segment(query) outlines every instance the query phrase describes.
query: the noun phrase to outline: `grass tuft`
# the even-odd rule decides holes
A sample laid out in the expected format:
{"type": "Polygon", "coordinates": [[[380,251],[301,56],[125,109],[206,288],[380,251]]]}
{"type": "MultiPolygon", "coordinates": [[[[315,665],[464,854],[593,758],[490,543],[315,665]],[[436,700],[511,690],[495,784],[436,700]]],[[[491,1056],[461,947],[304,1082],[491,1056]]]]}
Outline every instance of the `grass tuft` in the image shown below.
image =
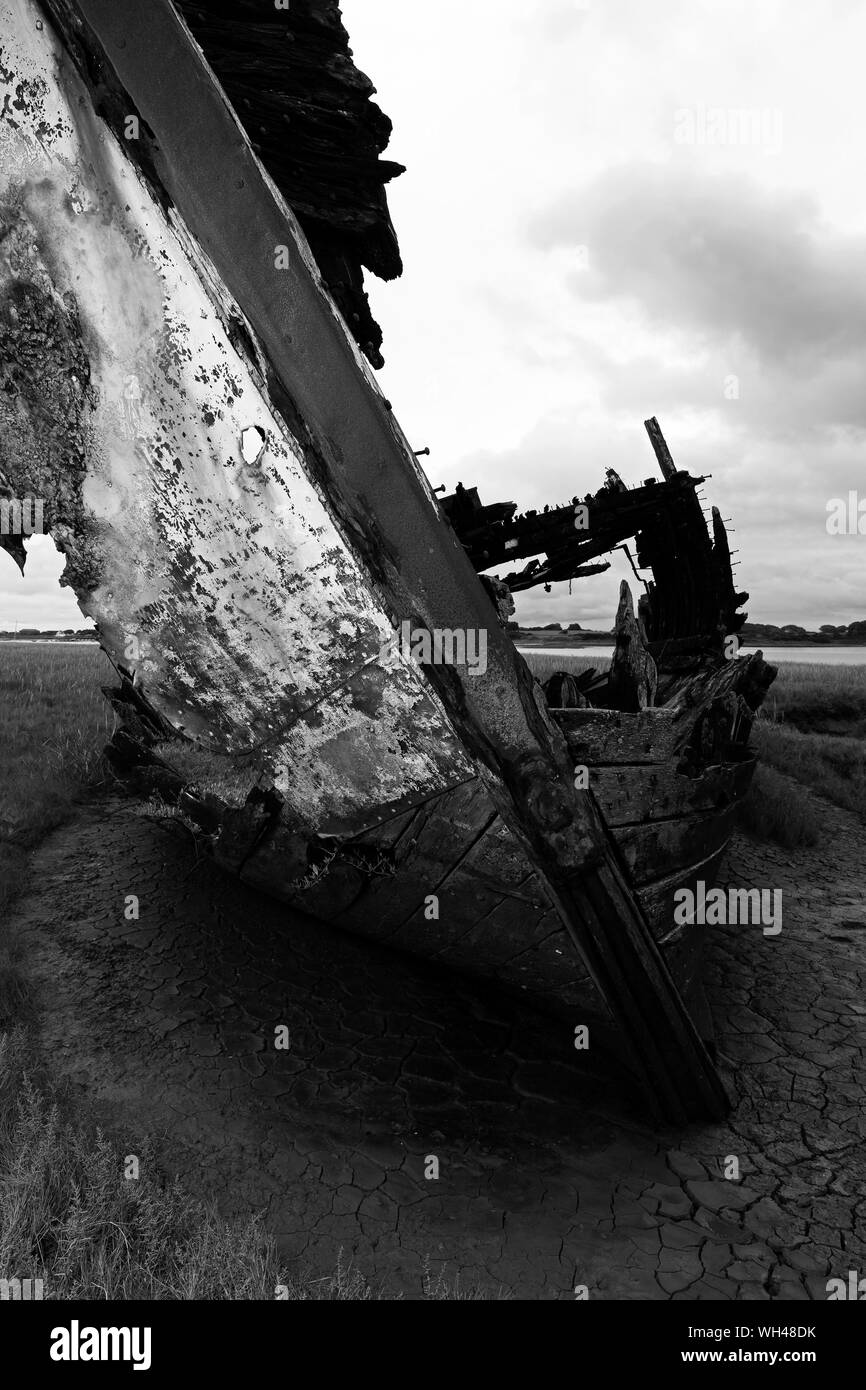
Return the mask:
{"type": "Polygon", "coordinates": [[[594,667],[599,674],[605,673],[610,665],[610,658],[602,648],[597,657],[546,654],[542,651],[528,651],[523,654],[528,666],[538,680],[544,683],[557,672],[564,671],[576,676],[594,667]]]}
{"type": "Polygon", "coordinates": [[[800,732],[836,734],[849,738],[866,737],[866,665],[834,665],[815,663],[781,662],[778,667],[778,677],[771,687],[762,710],[762,718],[774,723],[784,723],[796,727],[800,732]]]}
{"type": "Polygon", "coordinates": [[[0,1036],[0,1275],[9,1278],[42,1278],[47,1299],[272,1299],[281,1280],[274,1246],[257,1219],[238,1222],[224,1221],[208,1205],[161,1178],[153,1150],[147,1142],[139,1147],[140,1177],[125,1177],[125,1159],[100,1130],[66,1118],[62,1106],[32,1079],[30,1054],[24,1029],[0,1036]]]}
{"type": "MultiPolygon", "coordinates": [[[[766,772],[775,769],[827,798],[835,804],[866,820],[866,743],[865,739],[817,733],[803,733],[791,726],[766,720],[756,724],[753,739],[766,772]]],[[[783,778],[777,778],[781,788],[784,783],[783,778]]],[[[790,813],[796,814],[793,804],[790,813]]]]}
{"type": "Polygon", "coordinates": [[[737,820],[739,827],[759,840],[772,842],[787,848],[805,847],[818,843],[821,833],[821,823],[813,804],[804,797],[799,799],[793,794],[790,782],[773,768],[759,763],[748,792],[738,807],[737,820]]]}
{"type": "Polygon", "coordinates": [[[86,786],[99,782],[106,774],[102,753],[114,730],[115,717],[99,686],[112,680],[114,671],[101,649],[86,645],[17,645],[0,642],[0,736],[4,773],[0,794],[0,914],[25,882],[29,852],[46,834],[68,818],[75,799],[86,786]]]}

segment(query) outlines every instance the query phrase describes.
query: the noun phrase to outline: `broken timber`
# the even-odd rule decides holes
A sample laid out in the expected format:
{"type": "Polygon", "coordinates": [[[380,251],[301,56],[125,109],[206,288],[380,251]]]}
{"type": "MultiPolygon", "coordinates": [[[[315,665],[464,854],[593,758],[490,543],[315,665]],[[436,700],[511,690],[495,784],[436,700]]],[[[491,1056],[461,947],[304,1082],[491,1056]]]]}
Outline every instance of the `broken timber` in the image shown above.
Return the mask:
{"type": "MultiPolygon", "coordinates": [[[[660,935],[633,876],[648,859],[632,835],[616,840],[594,790],[576,790],[570,744],[506,632],[458,532],[443,522],[425,478],[319,278],[297,221],[267,177],[196,44],[168,0],[44,0],[42,11],[57,26],[63,87],[82,94],[64,108],[65,120],[91,139],[101,120],[110,169],[92,196],[98,203],[121,177],[117,149],[136,162],[141,226],[175,258],[177,282],[210,326],[243,386],[230,394],[215,425],[226,453],[183,458],[190,496],[178,490],[174,458],[137,434],[126,456],[136,487],[158,499],[170,491],[177,507],[167,520],[169,586],[158,603],[124,586],[133,523],[105,497],[129,482],[121,471],[91,495],[91,507],[105,506],[91,535],[59,450],[36,479],[36,451],[10,448],[17,483],[45,486],[81,605],[97,619],[105,648],[123,671],[138,725],[131,744],[155,744],[167,727],[230,763],[228,801],[220,805],[181,789],[192,818],[217,820],[216,854],[249,882],[282,881],[324,915],[349,923],[357,893],[370,893],[379,863],[399,863],[429,805],[430,853],[448,836],[460,807],[482,827],[473,837],[482,891],[495,884],[498,823],[525,856],[533,886],[508,881],[503,912],[527,912],[534,902],[568,934],[615,1021],[630,1063],[651,1105],[673,1122],[725,1114],[728,1098],[658,944],[660,935]],[[472,672],[457,664],[384,672],[375,655],[388,622],[407,621],[430,632],[475,629],[487,633],[487,670],[472,672]],[[327,642],[310,629],[311,660],[297,672],[270,603],[254,610],[256,641],[210,585],[213,571],[229,561],[248,605],[264,587],[263,566],[274,565],[272,593],[301,588],[300,612],[321,615],[327,642]],[[269,532],[269,512],[288,476],[309,514],[291,518],[299,539],[285,553],[307,549],[340,560],[336,578],[276,566],[280,532],[269,532]],[[228,458],[239,398],[258,401],[269,456],[259,472],[228,458]],[[233,505],[245,508],[237,542],[198,567],[195,548],[231,531],[233,505]],[[140,662],[124,654],[125,625],[134,619],[150,649],[140,662]],[[123,125],[131,110],[141,119],[142,142],[124,144],[123,125]],[[193,569],[207,605],[204,625],[195,592],[180,557],[193,569]],[[394,747],[413,750],[411,768],[395,759],[394,747]],[[341,584],[352,602],[341,609],[333,595],[341,584]],[[157,210],[170,210],[171,241],[157,210]],[[314,778],[299,780],[315,755],[314,778]],[[351,638],[349,612],[362,615],[351,638]]],[[[649,549],[660,508],[696,575],[713,553],[709,537],[693,532],[693,481],[678,473],[652,491],[611,488],[601,507],[611,537],[642,533],[649,549]]],[[[728,744],[751,722],[736,681],[719,696],[711,680],[705,694],[716,714],[685,727],[683,761],[695,768],[719,742],[728,744]]],[[[650,647],[692,638],[717,641],[720,587],[712,584],[683,618],[650,601],[646,611],[650,647]]],[[[416,915],[416,889],[401,902],[396,878],[387,932],[395,938],[416,915]]],[[[28,0],[13,0],[12,35],[41,11],[28,0]]],[[[75,318],[55,287],[57,320],[74,341],[75,318]]],[[[52,38],[27,38],[52,73],[55,54],[52,38]]],[[[655,831],[679,854],[694,850],[672,832],[655,831]]],[[[459,835],[442,882],[459,872],[459,835]]],[[[29,417],[36,439],[46,423],[31,404],[29,417]]],[[[88,364],[95,381],[106,367],[97,352],[88,364]]],[[[193,396],[201,385],[187,375],[184,392],[193,396]]],[[[171,779],[172,759],[166,756],[159,775],[171,779]]],[[[168,403],[159,429],[172,430],[168,403]]],[[[653,698],[646,665],[644,699],[653,698]]],[[[539,927],[539,952],[551,932],[539,927]]]]}
{"type": "Polygon", "coordinates": [[[330,0],[292,0],[290,5],[263,4],[258,0],[178,0],[177,6],[231,102],[250,130],[253,149],[299,220],[328,287],[356,341],[374,366],[382,366],[382,332],[373,318],[362,282],[364,265],[385,280],[401,275],[402,263],[385,196],[385,184],[404,170],[400,164],[379,157],[389,141],[392,123],[372,100],[373,83],[355,68],[337,4],[330,0]]]}
{"type": "Polygon", "coordinates": [[[658,673],[654,659],[647,649],[641,625],[635,617],[632,596],[627,582],[623,580],[620,587],[620,598],[615,624],[615,648],[610,668],[609,687],[611,701],[622,710],[635,712],[646,709],[654,703],[658,682],[658,673]]]}

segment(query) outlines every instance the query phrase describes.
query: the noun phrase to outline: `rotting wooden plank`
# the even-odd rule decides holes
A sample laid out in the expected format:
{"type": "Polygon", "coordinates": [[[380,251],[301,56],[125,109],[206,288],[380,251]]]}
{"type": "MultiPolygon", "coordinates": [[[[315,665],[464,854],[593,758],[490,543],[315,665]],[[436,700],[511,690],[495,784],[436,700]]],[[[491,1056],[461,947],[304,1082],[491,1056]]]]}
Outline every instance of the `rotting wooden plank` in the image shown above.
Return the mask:
{"type": "Polygon", "coordinates": [[[600,766],[621,764],[630,765],[670,763],[680,745],[689,735],[677,718],[677,709],[649,709],[634,713],[591,708],[580,709],[552,710],[552,715],[565,736],[569,751],[575,762],[594,769],[600,766]]]}
{"type": "MultiPolygon", "coordinates": [[[[339,863],[331,866],[318,882],[294,895],[290,900],[297,908],[311,916],[333,921],[357,900],[366,886],[366,876],[353,866],[339,863]]],[[[252,868],[242,876],[251,882],[252,868]]],[[[252,859],[250,865],[256,862],[252,859]]]]}
{"type": "Polygon", "coordinates": [[[360,837],[364,843],[374,844],[380,848],[394,852],[399,844],[402,837],[408,833],[413,823],[417,818],[420,810],[420,806],[414,806],[409,810],[398,814],[388,819],[369,832],[362,832],[360,837]]]}
{"type": "Polygon", "coordinates": [[[711,1051],[715,1049],[715,1030],[713,1014],[707,995],[700,967],[701,955],[698,959],[698,969],[692,978],[690,986],[684,992],[688,1002],[691,1013],[700,1034],[711,1051]]]}
{"type": "Polygon", "coordinates": [[[552,710],[551,714],[563,732],[575,762],[590,766],[626,764],[666,763],[685,751],[698,723],[714,708],[724,705],[725,701],[739,701],[744,712],[739,729],[732,714],[729,736],[744,743],[749,733],[749,714],[759,704],[776,671],[757,654],[712,667],[695,675],[684,690],[678,692],[674,700],[660,707],[633,712],[597,708],[552,710]]]}
{"type": "Polygon", "coordinates": [[[645,427],[664,478],[669,481],[676,477],[677,469],[656,418],[652,417],[644,422],[645,427]]]}
{"type": "MultiPolygon", "coordinates": [[[[432,493],[327,295],[311,274],[310,258],[296,223],[269,184],[195,45],[167,0],[152,0],[147,7],[125,0],[43,0],[58,21],[85,31],[82,43],[90,59],[97,55],[101,91],[112,81],[128,93],[155,140],[153,156],[162,186],[247,318],[266,362],[270,399],[304,444],[305,463],[392,615],[435,630],[484,630],[488,635],[487,670],[474,678],[455,667],[427,667],[426,674],[503,816],[527,851],[620,1027],[632,1066],[651,1105],[674,1121],[725,1114],[729,1099],[660,955],[613,851],[591,795],[575,790],[569,751],[539,698],[525,663],[501,629],[488,597],[452,531],[436,522],[432,493]],[[286,268],[275,275],[274,247],[287,247],[286,268]]],[[[107,101],[102,108],[119,124],[124,107],[107,101]]],[[[86,60],[81,76],[93,80],[86,60]]]]}
{"type": "Polygon", "coordinates": [[[394,877],[371,880],[357,901],[336,919],[339,925],[359,927],[366,935],[389,941],[403,924],[423,908],[425,897],[437,892],[437,887],[483,833],[496,814],[485,786],[477,779],[427,803],[396,845],[394,877]]]}
{"type": "Polygon", "coordinates": [[[609,827],[618,827],[714,809],[721,810],[739,800],[747,790],[755,770],[755,758],[749,758],[742,761],[708,768],[700,776],[693,778],[678,773],[671,763],[655,765],[593,767],[591,774],[592,787],[604,818],[609,827]]]}
{"type": "Polygon", "coordinates": [[[257,153],[301,220],[323,274],[360,346],[374,365],[381,365],[381,331],[372,317],[363,285],[362,263],[389,280],[403,269],[382,186],[403,167],[378,157],[388,144],[392,123],[371,100],[372,84],[355,69],[338,7],[329,0],[297,0],[279,5],[267,0],[175,0],[250,133],[257,153]]]}
{"type": "MultiPolygon", "coordinates": [[[[474,882],[469,875],[456,875],[447,887],[438,892],[438,917],[429,915],[421,903],[387,939],[387,944],[401,950],[420,951],[425,957],[439,964],[452,965],[452,953],[459,950],[459,944],[471,937],[478,923],[497,911],[505,900],[474,882]]],[[[468,956],[468,972],[490,979],[499,979],[499,970],[485,970],[482,960],[470,952],[468,956]]]]}
{"type": "Polygon", "coordinates": [[[635,884],[639,887],[646,886],[717,852],[727,844],[733,831],[735,808],[731,807],[722,812],[712,811],[616,829],[612,833],[635,884]]]}
{"type": "Polygon", "coordinates": [[[580,973],[580,962],[574,958],[568,934],[557,930],[500,967],[498,977],[505,986],[530,1002],[543,999],[547,1010],[551,1009],[566,1020],[571,1043],[564,1037],[564,1047],[573,1046],[573,1031],[575,1027],[592,1019],[603,1017],[606,1011],[603,997],[589,976],[580,973]],[[569,955],[574,963],[569,966],[569,955]]]}
{"type": "Polygon", "coordinates": [[[504,901],[502,895],[486,885],[482,885],[472,873],[458,868],[448,872],[446,880],[431,888],[429,876],[416,878],[419,895],[416,906],[383,938],[389,946],[413,951],[429,959],[441,959],[453,944],[472,930],[476,922],[486,917],[504,901]],[[435,896],[436,906],[426,906],[429,895],[435,896]]]}
{"type": "MultiPolygon", "coordinates": [[[[437,888],[438,918],[429,918],[422,902],[432,880],[428,861],[412,863],[418,847],[409,850],[401,881],[410,882],[417,906],[410,916],[385,938],[388,946],[408,950],[463,973],[495,982],[522,998],[565,1018],[593,1020],[610,1016],[555,911],[545,907],[537,880],[507,827],[498,818],[442,880],[437,888]]],[[[371,936],[378,934],[377,901],[387,910],[389,881],[382,879],[377,891],[361,893],[348,910],[333,919],[371,936]]],[[[298,906],[305,907],[304,895],[298,896],[298,906]]],[[[446,802],[455,796],[450,792],[441,799],[446,802]]]]}
{"type": "Polygon", "coordinates": [[[281,775],[276,784],[293,811],[324,834],[351,836],[363,821],[365,792],[370,813],[385,821],[406,807],[467,779],[470,768],[450,726],[446,726],[434,701],[411,689],[413,674],[404,669],[384,673],[378,665],[366,667],[309,712],[298,716],[284,734],[280,748],[281,775]],[[422,734],[436,720],[437,728],[436,744],[422,734]],[[398,721],[393,712],[405,703],[410,716],[398,721]],[[360,684],[372,687],[372,702],[368,689],[361,693],[360,684]]]}
{"type": "MultiPolygon", "coordinates": [[[[437,916],[430,915],[420,904],[388,939],[388,944],[403,947],[451,963],[460,945],[476,937],[480,924],[495,915],[499,931],[496,958],[507,959],[532,944],[538,923],[549,916],[551,910],[541,891],[528,859],[510,831],[497,816],[441,877],[434,891],[437,901],[437,916]]],[[[458,951],[462,960],[467,959],[464,951],[458,951]]]]}
{"type": "MultiPolygon", "coordinates": [[[[676,973],[685,997],[690,998],[701,986],[701,970],[706,944],[706,927],[694,926],[685,926],[672,934],[664,944],[665,955],[676,973]]],[[[705,998],[700,998],[701,1012],[703,1015],[706,1008],[705,998]]],[[[707,1036],[706,1032],[702,1032],[702,1036],[707,1036]]]]}
{"type": "Polygon", "coordinates": [[[754,710],[759,706],[776,673],[776,669],[764,661],[762,653],[758,651],[747,656],[730,660],[717,667],[710,667],[694,676],[676,696],[675,701],[681,718],[687,718],[690,712],[697,711],[710,705],[713,701],[733,692],[743,697],[754,710]]]}
{"type": "Polygon", "coordinates": [[[709,885],[713,884],[725,851],[724,846],[704,859],[638,890],[637,895],[657,941],[663,944],[670,942],[670,935],[674,926],[675,892],[682,887],[694,890],[698,881],[702,880],[709,885]]]}
{"type": "Polygon", "coordinates": [[[498,814],[454,871],[470,875],[481,884],[504,897],[512,897],[525,908],[546,911],[551,907],[542,887],[534,876],[531,863],[509,828],[498,814]]]}
{"type": "Polygon", "coordinates": [[[610,701],[619,710],[636,712],[653,706],[658,682],[658,673],[655,661],[646,648],[640,624],[635,617],[632,595],[628,582],[622,579],[615,623],[615,647],[609,668],[608,686],[610,701]]]}
{"type": "MultiPolygon", "coordinates": [[[[557,912],[552,910],[525,915],[522,906],[512,899],[502,898],[473,922],[459,921],[456,912],[450,923],[446,911],[439,922],[428,926],[441,929],[441,945],[432,958],[462,972],[489,978],[534,998],[543,1006],[555,996],[563,1000],[569,999],[576,1009],[595,989],[579,957],[572,949],[570,939],[557,912]]],[[[455,876],[455,884],[463,877],[460,873],[455,876]]]]}
{"type": "MultiPolygon", "coordinates": [[[[500,978],[507,973],[508,963],[537,945],[554,931],[564,932],[559,915],[553,909],[527,912],[523,905],[513,899],[499,898],[487,913],[481,914],[449,940],[444,939],[438,957],[460,969],[473,958],[487,963],[491,973],[500,978]]],[[[560,981],[573,974],[579,978],[587,974],[578,955],[569,950],[557,975],[560,981]]],[[[555,984],[557,976],[548,983],[555,984]]]]}

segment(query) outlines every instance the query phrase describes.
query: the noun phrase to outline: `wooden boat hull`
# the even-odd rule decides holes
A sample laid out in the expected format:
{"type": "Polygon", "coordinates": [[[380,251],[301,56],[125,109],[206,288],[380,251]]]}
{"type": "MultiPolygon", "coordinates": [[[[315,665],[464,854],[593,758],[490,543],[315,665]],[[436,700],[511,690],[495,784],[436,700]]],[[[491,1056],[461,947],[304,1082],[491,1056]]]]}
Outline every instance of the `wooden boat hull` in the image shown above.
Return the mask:
{"type": "MultiPolygon", "coordinates": [[[[19,495],[43,498],[50,531],[67,557],[66,576],[119,672],[114,763],[140,791],[170,800],[229,872],[330,921],[514,988],[578,1026],[589,1018],[610,1025],[652,1106],[672,1120],[725,1113],[729,1102],[702,1041],[696,940],[670,931],[672,886],[714,869],[730,833],[732,800],[743,791],[749,722],[772,672],[756,657],[739,663],[700,657],[698,676],[680,676],[707,641],[674,621],[728,620],[736,608],[724,546],[695,530],[694,482],[664,463],[665,485],[638,489],[633,504],[650,567],[676,585],[675,550],[697,538],[691,569],[713,576],[688,605],[658,601],[646,614],[656,651],[672,651],[659,711],[549,710],[456,533],[446,520],[323,282],[297,220],[268,178],[202,55],[168,0],[12,0],[0,17],[6,119],[2,127],[0,317],[8,369],[0,396],[3,483],[19,495]],[[414,661],[392,646],[402,621],[424,632],[484,635],[485,664],[414,661]],[[616,769],[638,769],[631,808],[616,769]],[[576,783],[575,765],[588,767],[589,786],[576,783]]],[[[623,524],[616,497],[598,500],[606,547],[623,524]]],[[[556,576],[571,563],[557,551],[556,576]]]]}
{"type": "MultiPolygon", "coordinates": [[[[372,873],[344,863],[331,868],[318,883],[298,889],[280,871],[280,857],[250,855],[240,874],[250,883],[336,925],[474,976],[492,980],[571,1023],[578,1019],[604,1024],[608,1041],[615,1040],[604,1001],[579,957],[528,856],[502,819],[482,782],[476,777],[354,840],[382,857],[372,873]]],[[[605,826],[679,988],[699,1016],[704,1038],[713,1037],[700,986],[703,932],[673,925],[675,893],[700,881],[711,887],[734,828],[736,805],[747,792],[756,764],[746,742],[717,744],[715,760],[694,776],[677,768],[705,708],[694,709],[659,709],[629,716],[606,710],[554,711],[589,774],[589,785],[605,826]],[[640,727],[640,753],[655,762],[632,763],[634,738],[613,747],[611,725],[640,727]]],[[[743,661],[738,676],[746,685],[748,670],[763,665],[759,656],[743,661]]],[[[730,689],[730,672],[721,670],[717,683],[730,689]]],[[[219,836],[213,850],[220,859],[219,836]]]]}

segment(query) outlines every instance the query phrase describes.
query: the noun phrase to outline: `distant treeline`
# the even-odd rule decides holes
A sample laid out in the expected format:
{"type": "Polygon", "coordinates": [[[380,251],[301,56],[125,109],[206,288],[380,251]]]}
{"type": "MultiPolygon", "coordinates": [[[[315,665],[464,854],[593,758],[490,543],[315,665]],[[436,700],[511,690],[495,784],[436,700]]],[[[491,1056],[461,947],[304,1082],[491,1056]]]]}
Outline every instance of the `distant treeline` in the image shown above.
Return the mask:
{"type": "Polygon", "coordinates": [[[578,633],[589,635],[602,633],[606,635],[612,634],[613,629],[607,630],[584,629],[580,623],[574,622],[567,625],[555,622],[544,625],[528,625],[509,620],[505,626],[509,632],[543,632],[578,633]]]}
{"type": "Polygon", "coordinates": [[[43,630],[32,628],[19,628],[17,632],[9,629],[0,630],[0,641],[18,638],[29,638],[59,640],[76,640],[87,639],[97,641],[98,637],[96,630],[92,628],[79,630],[43,630]]]}
{"type": "MultiPolygon", "coordinates": [[[[850,643],[857,646],[866,643],[866,621],[856,621],[850,624],[835,626],[827,623],[815,632],[793,623],[781,626],[759,623],[746,623],[741,630],[741,639],[750,646],[759,641],[772,644],[801,643],[805,645],[812,645],[850,643]]],[[[567,625],[554,622],[544,625],[526,625],[511,621],[506,624],[507,630],[513,634],[557,633],[563,636],[579,634],[582,639],[604,636],[613,638],[613,630],[606,632],[590,629],[583,630],[578,622],[567,625]]]]}
{"type": "Polygon", "coordinates": [[[744,642],[757,639],[769,642],[800,642],[811,645],[844,643],[863,644],[866,640],[866,621],[856,621],[850,624],[834,626],[830,624],[822,625],[818,631],[812,631],[794,624],[788,624],[781,627],[772,624],[746,623],[740,631],[744,642]]]}

